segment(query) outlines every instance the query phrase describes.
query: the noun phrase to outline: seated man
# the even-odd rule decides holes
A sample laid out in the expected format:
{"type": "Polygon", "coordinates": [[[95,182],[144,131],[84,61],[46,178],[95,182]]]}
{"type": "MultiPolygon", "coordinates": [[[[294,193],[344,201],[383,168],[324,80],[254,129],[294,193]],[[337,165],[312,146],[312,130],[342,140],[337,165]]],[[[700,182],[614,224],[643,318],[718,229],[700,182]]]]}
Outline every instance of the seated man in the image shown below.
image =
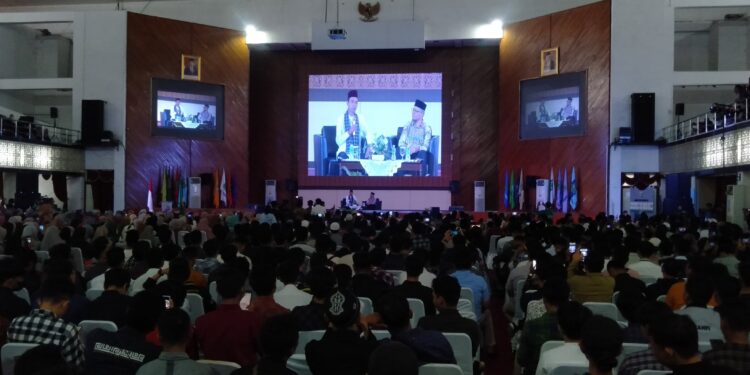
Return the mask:
{"type": "Polygon", "coordinates": [[[381,316],[383,321],[387,326],[393,341],[401,342],[412,349],[421,363],[442,363],[455,364],[456,360],[451,345],[442,333],[435,331],[410,327],[411,312],[406,298],[399,296],[394,293],[389,293],[381,298],[376,306],[376,310],[381,316]]]}
{"type": "Polygon", "coordinates": [[[295,318],[289,314],[280,314],[268,319],[261,329],[259,341],[260,351],[260,358],[256,370],[249,366],[232,372],[232,375],[296,375],[296,373],[288,369],[286,366],[288,360],[295,351],[298,344],[299,336],[298,328],[295,318]]]}
{"type": "Polygon", "coordinates": [[[366,200],[364,205],[366,209],[375,209],[375,206],[377,202],[377,200],[374,192],[371,192],[369,198],[366,200]]]}
{"type": "Polygon", "coordinates": [[[650,342],[650,347],[654,355],[660,363],[671,369],[675,375],[692,374],[738,374],[738,372],[730,368],[716,365],[703,360],[698,349],[698,333],[695,323],[688,317],[675,314],[671,314],[663,317],[658,323],[649,326],[650,342]]]}
{"type": "Polygon", "coordinates": [[[433,174],[431,167],[431,163],[433,155],[428,151],[432,137],[432,128],[423,121],[426,108],[426,104],[420,100],[416,100],[412,112],[412,119],[403,129],[398,142],[398,147],[408,154],[403,156],[412,160],[419,159],[423,161],[422,174],[429,176],[433,174]]]}
{"type": "MultiPolygon", "coordinates": [[[[640,350],[625,357],[619,365],[618,372],[619,375],[636,375],[643,370],[649,370],[666,371],[668,369],[658,361],[650,349],[640,350]]],[[[649,327],[654,324],[658,324],[664,316],[672,315],[671,309],[664,303],[655,301],[646,303],[638,309],[637,318],[643,335],[650,339],[649,332],[649,327]]]]}
{"type": "Polygon", "coordinates": [[[104,291],[100,296],[89,304],[84,316],[88,320],[101,320],[112,321],[119,327],[123,327],[126,321],[127,313],[131,298],[128,294],[128,288],[131,280],[129,272],[120,268],[114,268],[105,272],[104,277],[104,291]]]}
{"type": "Polygon", "coordinates": [[[439,310],[439,314],[430,316],[423,317],[418,323],[418,327],[429,330],[433,330],[445,333],[465,333],[471,338],[472,346],[472,353],[476,354],[480,343],[480,331],[477,322],[472,319],[462,317],[457,310],[457,306],[460,295],[461,288],[456,279],[450,276],[439,276],[433,280],[433,298],[435,307],[439,310]]]}
{"type": "Polygon", "coordinates": [[[214,375],[215,371],[210,366],[191,360],[186,353],[186,347],[190,337],[191,331],[191,324],[189,315],[181,309],[170,309],[164,312],[159,319],[158,325],[159,339],[163,349],[158,358],[145,364],[137,371],[136,375],[159,375],[170,374],[214,375]]]}
{"type": "Polygon", "coordinates": [[[699,341],[722,340],[720,321],[720,317],[718,313],[712,309],[708,309],[707,305],[714,293],[713,283],[707,278],[699,276],[689,278],[685,286],[685,298],[687,306],[681,310],[675,311],[676,314],[683,315],[690,317],[695,324],[698,331],[699,341]]]}
{"type": "Polygon", "coordinates": [[[15,291],[20,289],[24,280],[23,276],[24,272],[20,264],[14,259],[10,258],[0,259],[0,316],[4,317],[9,320],[13,320],[14,318],[28,314],[31,309],[28,303],[14,294],[15,291]]]}
{"type": "Polygon", "coordinates": [[[256,342],[261,325],[260,316],[253,312],[241,310],[239,303],[244,295],[243,289],[245,280],[240,272],[230,267],[219,269],[217,277],[217,290],[223,301],[215,310],[200,317],[196,320],[193,338],[201,352],[209,359],[235,362],[243,366],[253,367],[256,362],[256,355],[257,349],[256,342]]]}
{"type": "MultiPolygon", "coordinates": [[[[424,269],[424,259],[419,255],[413,254],[406,257],[406,267],[407,278],[401,285],[394,288],[392,292],[405,298],[420,299],[423,303],[426,316],[435,315],[435,306],[433,300],[433,291],[428,287],[423,286],[419,281],[419,277],[424,269]]],[[[460,293],[460,285],[459,290],[460,293]]]]}
{"type": "Polygon", "coordinates": [[[325,304],[328,298],[334,291],[336,284],[336,280],[332,271],[326,267],[320,267],[310,271],[307,277],[307,283],[310,287],[312,294],[312,300],[308,305],[295,307],[292,311],[292,314],[297,320],[300,331],[325,330],[328,325],[325,315],[325,304]]]}
{"type": "Polygon", "coordinates": [[[557,315],[559,307],[564,304],[568,303],[570,290],[565,282],[556,282],[554,283],[545,283],[542,292],[543,300],[546,311],[542,316],[536,319],[526,321],[522,332],[516,357],[518,363],[524,367],[523,374],[533,374],[535,373],[541,347],[545,341],[558,340],[561,338],[558,328],[558,322],[557,315]]]}
{"type": "MultiPolygon", "coordinates": [[[[131,298],[131,304],[122,310],[128,315],[126,321],[119,325],[120,329],[116,332],[111,332],[100,329],[94,330],[86,336],[85,356],[86,360],[85,369],[85,374],[103,374],[118,375],[135,374],[142,365],[157,358],[161,350],[158,346],[146,341],[146,335],[155,329],[158,318],[164,310],[162,298],[149,292],[144,291],[131,298]]],[[[110,270],[110,272],[119,270],[110,270]]]]}
{"type": "Polygon", "coordinates": [[[378,345],[377,341],[367,328],[360,323],[360,305],[359,298],[347,291],[336,291],[326,300],[326,315],[330,323],[321,340],[313,340],[305,347],[306,360],[313,375],[366,375],[370,355],[378,345]]]}
{"type": "Polygon", "coordinates": [[[542,375],[549,374],[551,370],[557,367],[566,365],[571,366],[587,366],[588,362],[585,356],[581,351],[579,344],[583,327],[593,315],[589,309],[577,302],[572,301],[561,306],[558,311],[558,324],[563,337],[564,345],[548,350],[541,354],[539,360],[536,371],[536,375],[542,375]]]}
{"type": "Polygon", "coordinates": [[[616,322],[608,318],[600,316],[593,316],[585,324],[581,333],[581,338],[579,343],[580,349],[588,361],[590,374],[611,374],[613,370],[617,365],[617,357],[621,353],[623,345],[623,336],[619,326],[616,322]]]}
{"type": "Polygon", "coordinates": [[[347,208],[357,210],[355,209],[359,209],[359,203],[356,196],[354,195],[353,190],[350,189],[348,195],[342,199],[342,208],[346,207],[347,208]]]}
{"type": "Polygon", "coordinates": [[[293,309],[298,306],[305,306],[309,304],[312,299],[312,295],[300,290],[296,285],[300,275],[299,264],[294,260],[287,260],[278,265],[278,278],[284,285],[284,287],[273,294],[273,297],[276,302],[283,307],[291,311],[293,309]]]}
{"type": "Polygon", "coordinates": [[[123,268],[125,262],[125,258],[124,249],[117,247],[111,247],[105,251],[105,256],[107,268],[104,272],[97,276],[91,279],[88,284],[88,289],[101,290],[106,289],[105,284],[105,276],[106,270],[116,269],[123,268]]]}
{"type": "Polygon", "coordinates": [[[9,342],[45,344],[51,344],[59,346],[66,361],[69,365],[82,368],[84,359],[83,347],[79,334],[79,329],[76,325],[66,322],[61,318],[68,309],[71,297],[74,293],[74,287],[69,279],[54,277],[44,281],[38,293],[39,308],[34,310],[28,315],[15,318],[9,326],[7,337],[9,342]]]}
{"type": "Polygon", "coordinates": [[[750,373],[750,345],[748,342],[748,334],[750,331],[750,307],[747,303],[738,301],[734,301],[721,304],[717,309],[721,318],[721,328],[725,342],[703,354],[703,359],[713,364],[730,367],[744,373],[750,373]]]}
{"type": "Polygon", "coordinates": [[[250,278],[250,282],[255,294],[247,310],[257,313],[262,324],[269,317],[280,314],[289,312],[289,310],[276,303],[273,296],[275,289],[275,281],[276,283],[275,271],[272,266],[259,264],[253,268],[250,278]]]}
{"type": "Polygon", "coordinates": [[[583,261],[584,263],[584,270],[582,273],[578,271],[577,267],[582,258],[581,252],[577,251],[573,254],[572,259],[568,267],[568,281],[574,300],[581,303],[590,302],[611,302],[612,295],[614,290],[615,281],[612,277],[603,275],[601,272],[604,266],[604,257],[592,249],[583,261]]]}

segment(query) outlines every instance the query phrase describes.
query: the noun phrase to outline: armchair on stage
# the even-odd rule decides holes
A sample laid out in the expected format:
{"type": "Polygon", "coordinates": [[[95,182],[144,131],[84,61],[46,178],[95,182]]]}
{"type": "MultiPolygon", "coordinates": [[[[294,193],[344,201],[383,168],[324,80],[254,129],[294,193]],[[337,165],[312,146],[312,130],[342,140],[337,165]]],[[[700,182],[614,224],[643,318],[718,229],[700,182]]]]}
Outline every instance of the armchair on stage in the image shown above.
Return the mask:
{"type": "MultiPolygon", "coordinates": [[[[349,175],[348,168],[340,168],[340,162],[337,155],[338,145],[336,142],[336,126],[323,126],[321,133],[314,135],[314,152],[315,158],[314,167],[316,176],[332,176],[349,175]]],[[[438,162],[440,142],[440,136],[432,136],[428,150],[431,156],[430,160],[424,161],[431,164],[429,170],[432,171],[432,175],[438,175],[438,162]]],[[[394,155],[396,159],[403,159],[404,155],[399,152],[398,141],[403,130],[403,127],[399,127],[396,136],[388,136],[388,146],[385,156],[385,160],[390,160],[394,155]]],[[[408,170],[396,173],[396,175],[420,175],[420,172],[415,172],[408,170]]]]}
{"type": "MultiPolygon", "coordinates": [[[[377,211],[382,210],[382,201],[378,198],[376,198],[376,200],[375,204],[369,205],[368,206],[367,201],[363,201],[360,206],[352,207],[347,207],[350,208],[355,209],[360,208],[364,210],[373,210],[377,211]]],[[[344,208],[348,206],[347,205],[346,198],[343,198],[340,202],[340,207],[344,208]]]]}

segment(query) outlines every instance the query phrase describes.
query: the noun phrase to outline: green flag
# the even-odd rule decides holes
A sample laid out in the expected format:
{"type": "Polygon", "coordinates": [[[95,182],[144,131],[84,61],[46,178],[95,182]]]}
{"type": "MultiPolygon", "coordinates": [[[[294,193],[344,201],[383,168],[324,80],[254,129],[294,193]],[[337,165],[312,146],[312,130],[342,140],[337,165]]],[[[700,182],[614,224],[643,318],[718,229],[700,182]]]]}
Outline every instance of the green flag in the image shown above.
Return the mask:
{"type": "Polygon", "coordinates": [[[511,171],[510,179],[510,183],[509,200],[511,210],[514,210],[516,206],[516,199],[514,189],[515,182],[513,181],[515,180],[514,175],[514,171],[511,171]]]}

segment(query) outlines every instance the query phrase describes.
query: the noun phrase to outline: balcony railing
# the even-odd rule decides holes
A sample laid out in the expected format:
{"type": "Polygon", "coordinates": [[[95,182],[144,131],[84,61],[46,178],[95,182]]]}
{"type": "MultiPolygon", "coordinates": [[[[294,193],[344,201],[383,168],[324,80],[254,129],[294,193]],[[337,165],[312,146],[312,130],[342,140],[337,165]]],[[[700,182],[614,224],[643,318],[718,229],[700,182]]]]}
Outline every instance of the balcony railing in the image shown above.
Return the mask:
{"type": "Polygon", "coordinates": [[[703,135],[722,131],[749,120],[747,108],[748,108],[748,99],[745,99],[744,105],[736,103],[726,105],[720,104],[713,104],[709,112],[681,121],[662,130],[662,135],[669,144],[703,135]]]}
{"type": "Polygon", "coordinates": [[[63,145],[80,145],[81,135],[80,131],[41,124],[5,118],[0,118],[0,139],[27,142],[63,145]]]}

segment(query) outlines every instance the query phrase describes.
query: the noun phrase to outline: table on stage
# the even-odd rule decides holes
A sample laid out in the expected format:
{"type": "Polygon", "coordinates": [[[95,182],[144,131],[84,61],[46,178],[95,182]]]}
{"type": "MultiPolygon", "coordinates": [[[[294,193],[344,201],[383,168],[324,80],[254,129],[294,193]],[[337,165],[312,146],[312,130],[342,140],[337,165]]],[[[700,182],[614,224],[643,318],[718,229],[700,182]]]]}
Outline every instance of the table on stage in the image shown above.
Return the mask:
{"type": "Polygon", "coordinates": [[[401,175],[418,176],[422,175],[422,160],[385,160],[355,159],[343,159],[339,161],[339,176],[396,176],[401,175]]]}

